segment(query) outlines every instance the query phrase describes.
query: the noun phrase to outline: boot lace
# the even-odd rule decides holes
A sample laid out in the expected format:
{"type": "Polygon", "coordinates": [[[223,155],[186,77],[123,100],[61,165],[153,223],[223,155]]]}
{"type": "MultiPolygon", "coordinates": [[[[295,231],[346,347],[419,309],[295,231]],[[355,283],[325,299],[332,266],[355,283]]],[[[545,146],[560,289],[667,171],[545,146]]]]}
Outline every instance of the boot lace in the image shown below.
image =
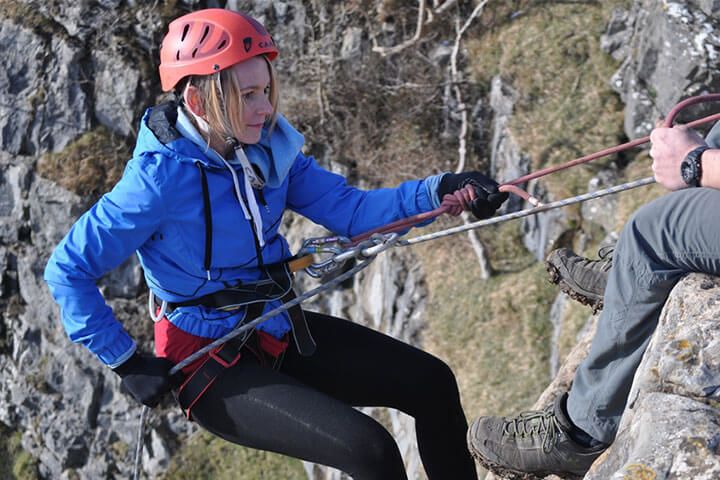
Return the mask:
{"type": "Polygon", "coordinates": [[[599,247],[598,254],[599,258],[602,260],[606,259],[611,260],[612,258],[615,247],[614,245],[607,245],[600,248],[599,247]]]}
{"type": "Polygon", "coordinates": [[[613,245],[601,247],[598,251],[599,260],[595,260],[584,258],[579,262],[579,267],[589,270],[598,270],[602,272],[606,272],[610,270],[612,266],[612,261],[614,249],[613,245]]]}
{"type": "Polygon", "coordinates": [[[510,435],[514,437],[530,437],[539,436],[542,443],[543,453],[549,453],[554,446],[561,428],[556,416],[551,405],[543,411],[537,411],[525,412],[512,419],[505,421],[503,428],[506,435],[510,435]]]}

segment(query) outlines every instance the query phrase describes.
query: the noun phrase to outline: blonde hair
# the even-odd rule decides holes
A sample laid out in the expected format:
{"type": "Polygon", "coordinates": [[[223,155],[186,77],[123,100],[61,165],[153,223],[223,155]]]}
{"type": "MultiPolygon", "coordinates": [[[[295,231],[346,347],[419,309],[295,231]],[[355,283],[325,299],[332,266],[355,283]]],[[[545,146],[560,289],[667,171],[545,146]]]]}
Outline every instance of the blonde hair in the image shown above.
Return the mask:
{"type": "MultiPolygon", "coordinates": [[[[205,119],[209,127],[209,135],[217,135],[217,140],[225,142],[229,138],[236,138],[236,132],[241,131],[245,126],[242,119],[244,103],[237,77],[231,73],[231,69],[227,68],[217,73],[203,76],[196,76],[189,78],[183,86],[183,90],[190,84],[194,86],[199,90],[201,99],[203,103],[206,115],[205,119]]],[[[265,61],[268,67],[270,82],[269,100],[273,109],[270,119],[270,132],[275,127],[279,95],[276,72],[271,62],[263,55],[265,61]]],[[[212,141],[208,138],[208,142],[212,141]]]]}

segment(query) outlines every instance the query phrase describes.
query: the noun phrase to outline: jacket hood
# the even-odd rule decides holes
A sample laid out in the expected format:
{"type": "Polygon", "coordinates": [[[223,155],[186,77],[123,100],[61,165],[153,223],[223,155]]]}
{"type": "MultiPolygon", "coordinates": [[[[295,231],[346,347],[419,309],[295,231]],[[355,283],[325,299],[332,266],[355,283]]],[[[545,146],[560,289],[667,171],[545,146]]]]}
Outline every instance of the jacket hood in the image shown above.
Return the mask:
{"type": "MultiPolygon", "coordinates": [[[[182,135],[177,127],[178,119],[178,103],[171,101],[147,109],[142,119],[134,156],[157,153],[174,158],[181,162],[193,163],[198,162],[209,168],[225,168],[221,160],[191,140],[182,135]]],[[[287,176],[295,158],[299,154],[304,143],[304,137],[291,126],[284,116],[278,114],[276,124],[271,133],[265,126],[258,144],[245,145],[244,149],[249,161],[261,171],[267,185],[272,188],[277,188],[287,176]]]]}

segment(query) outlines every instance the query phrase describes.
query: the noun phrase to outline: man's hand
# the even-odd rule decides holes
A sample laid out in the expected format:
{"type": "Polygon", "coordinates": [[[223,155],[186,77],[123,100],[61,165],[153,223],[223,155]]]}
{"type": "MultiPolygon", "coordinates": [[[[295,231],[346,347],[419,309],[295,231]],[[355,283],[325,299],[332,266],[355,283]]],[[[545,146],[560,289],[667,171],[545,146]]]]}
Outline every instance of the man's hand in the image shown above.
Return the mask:
{"type": "Polygon", "coordinates": [[[682,125],[672,128],[662,127],[653,129],[650,136],[651,144],[650,155],[653,159],[652,167],[656,181],[671,191],[687,187],[681,176],[680,165],[690,151],[706,143],[699,133],[682,125]]]}

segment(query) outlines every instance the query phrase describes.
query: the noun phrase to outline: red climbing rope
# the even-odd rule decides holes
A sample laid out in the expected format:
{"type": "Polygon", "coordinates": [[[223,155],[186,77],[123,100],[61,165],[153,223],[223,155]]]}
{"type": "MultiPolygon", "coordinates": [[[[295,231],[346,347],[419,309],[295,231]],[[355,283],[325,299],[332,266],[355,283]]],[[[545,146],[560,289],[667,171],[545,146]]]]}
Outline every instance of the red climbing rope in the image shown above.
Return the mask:
{"type": "MultiPolygon", "coordinates": [[[[647,136],[620,145],[605,149],[595,153],[572,160],[566,163],[545,168],[529,174],[519,177],[504,184],[499,187],[500,191],[510,192],[519,196],[534,205],[539,203],[536,199],[517,186],[531,180],[562,170],[581,164],[585,163],[647,143],[651,138],[647,136]]],[[[677,104],[669,113],[663,123],[663,127],[671,127],[676,117],[680,111],[689,106],[701,103],[720,101],[720,94],[708,94],[699,96],[691,97],[677,104]]],[[[694,121],[685,125],[689,128],[693,128],[714,121],[720,120],[720,114],[715,114],[694,121]]]]}
{"type": "MultiPolygon", "coordinates": [[[[651,138],[647,136],[626,143],[605,149],[570,161],[562,164],[544,168],[509,181],[499,186],[500,191],[513,193],[535,206],[541,205],[540,201],[517,186],[531,180],[585,163],[647,143],[651,138]]],[[[457,201],[450,196],[446,196],[441,206],[434,210],[393,222],[358,235],[350,239],[353,245],[367,239],[377,233],[389,233],[398,232],[421,223],[435,218],[451,209],[457,201]]],[[[700,103],[720,101],[720,94],[707,94],[688,98],[678,103],[668,114],[663,123],[665,127],[673,126],[675,118],[686,107],[700,103]]],[[[689,128],[720,120],[720,112],[685,124],[689,128]]]]}

